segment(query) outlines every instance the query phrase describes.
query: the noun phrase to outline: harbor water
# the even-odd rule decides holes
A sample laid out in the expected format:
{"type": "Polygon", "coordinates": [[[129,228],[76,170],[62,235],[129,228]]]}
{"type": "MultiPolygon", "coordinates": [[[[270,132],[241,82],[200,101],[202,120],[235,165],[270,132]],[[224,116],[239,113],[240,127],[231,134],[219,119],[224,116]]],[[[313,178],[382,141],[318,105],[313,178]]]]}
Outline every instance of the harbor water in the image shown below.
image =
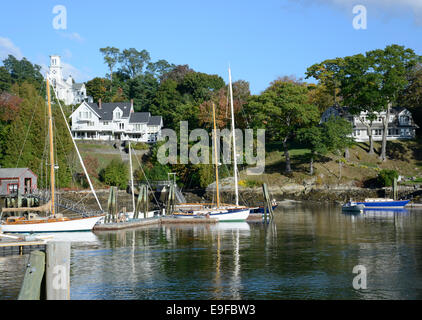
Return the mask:
{"type": "MultiPolygon", "coordinates": [[[[309,203],[289,202],[276,210],[274,220],[270,224],[256,223],[219,223],[215,225],[171,225],[153,226],[121,231],[57,235],[57,240],[68,240],[77,236],[80,240],[72,242],[71,263],[71,299],[93,300],[100,299],[122,300],[147,299],[177,300],[182,299],[412,299],[422,299],[422,210],[411,209],[401,212],[371,212],[355,215],[342,213],[340,206],[309,203]],[[361,277],[360,283],[364,288],[353,287],[357,276],[361,277]],[[361,281],[365,270],[366,287],[361,281]],[[357,265],[360,272],[353,272],[357,265]]],[[[28,256],[0,257],[0,300],[17,299],[28,256]]]]}

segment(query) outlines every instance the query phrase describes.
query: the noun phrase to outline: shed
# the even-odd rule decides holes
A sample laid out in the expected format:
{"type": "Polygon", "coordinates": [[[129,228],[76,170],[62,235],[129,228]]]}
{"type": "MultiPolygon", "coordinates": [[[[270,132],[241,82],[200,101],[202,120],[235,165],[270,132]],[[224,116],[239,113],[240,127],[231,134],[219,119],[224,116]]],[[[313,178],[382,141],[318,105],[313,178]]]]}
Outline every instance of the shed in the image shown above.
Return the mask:
{"type": "Polygon", "coordinates": [[[32,192],[37,189],[37,181],[38,177],[28,168],[0,168],[0,195],[8,195],[15,194],[19,191],[20,194],[27,194],[32,192]]]}

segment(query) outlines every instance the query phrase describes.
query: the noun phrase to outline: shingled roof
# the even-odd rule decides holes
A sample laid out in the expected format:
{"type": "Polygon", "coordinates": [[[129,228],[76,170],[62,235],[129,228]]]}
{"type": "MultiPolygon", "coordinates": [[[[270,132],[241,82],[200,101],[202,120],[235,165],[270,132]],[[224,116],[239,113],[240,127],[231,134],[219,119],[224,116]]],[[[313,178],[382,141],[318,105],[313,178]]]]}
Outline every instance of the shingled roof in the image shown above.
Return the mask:
{"type": "Polygon", "coordinates": [[[102,103],[101,105],[101,109],[100,109],[98,104],[96,103],[87,103],[93,111],[97,113],[101,118],[101,120],[106,120],[110,121],[113,120],[113,112],[117,107],[121,109],[123,112],[122,118],[128,118],[130,115],[131,103],[129,102],[121,102],[117,103],[102,103]]]}

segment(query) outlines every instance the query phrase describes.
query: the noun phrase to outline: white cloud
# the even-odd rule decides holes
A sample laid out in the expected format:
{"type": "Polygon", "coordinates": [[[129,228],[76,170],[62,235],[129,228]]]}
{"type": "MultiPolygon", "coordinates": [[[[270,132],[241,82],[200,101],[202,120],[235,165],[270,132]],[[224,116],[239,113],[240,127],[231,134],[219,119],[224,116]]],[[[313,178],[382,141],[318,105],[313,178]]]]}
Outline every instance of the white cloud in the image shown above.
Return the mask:
{"type": "Polygon", "coordinates": [[[20,49],[9,39],[4,37],[0,37],[0,60],[3,60],[7,58],[9,54],[14,56],[19,60],[23,58],[23,56],[20,49]]]}
{"type": "MultiPolygon", "coordinates": [[[[377,16],[392,17],[405,14],[406,13],[411,13],[414,17],[414,22],[419,25],[422,25],[422,0],[298,0],[304,4],[324,4],[336,7],[340,9],[346,10],[352,13],[352,8],[357,5],[363,5],[367,7],[373,14],[377,16]]],[[[299,2],[294,0],[289,0],[292,2],[299,2]]],[[[369,11],[368,14],[372,14],[369,11]]]]}
{"type": "Polygon", "coordinates": [[[79,33],[75,32],[58,32],[62,37],[81,43],[85,41],[85,40],[79,33]]]}
{"type": "Polygon", "coordinates": [[[85,82],[92,78],[91,77],[87,72],[79,69],[68,63],[62,61],[61,63],[63,68],[62,69],[63,77],[66,78],[70,75],[71,75],[73,79],[77,82],[85,82]]]}

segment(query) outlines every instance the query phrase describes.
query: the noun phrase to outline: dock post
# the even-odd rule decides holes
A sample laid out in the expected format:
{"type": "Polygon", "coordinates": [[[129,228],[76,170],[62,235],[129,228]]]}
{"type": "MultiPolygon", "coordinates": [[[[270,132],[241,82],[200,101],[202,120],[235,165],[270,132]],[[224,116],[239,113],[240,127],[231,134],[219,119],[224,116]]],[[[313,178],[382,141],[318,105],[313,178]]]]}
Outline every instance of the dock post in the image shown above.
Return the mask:
{"type": "Polygon", "coordinates": [[[398,195],[397,182],[397,178],[394,178],[393,183],[393,199],[396,200],[398,199],[398,195]]]}
{"type": "Polygon", "coordinates": [[[41,292],[42,281],[44,276],[45,266],[45,253],[41,251],[33,251],[30,255],[29,262],[25,274],[23,282],[18,298],[18,300],[40,300],[41,292]]]}
{"type": "Polygon", "coordinates": [[[46,257],[46,300],[70,300],[70,251],[71,247],[70,242],[51,242],[47,244],[46,257]]]}
{"type": "Polygon", "coordinates": [[[273,217],[272,203],[271,203],[268,190],[266,183],[265,182],[262,186],[263,190],[264,200],[264,221],[267,221],[267,216],[268,218],[268,220],[271,220],[273,217]],[[268,215],[267,215],[267,211],[268,211],[268,215]]]}

